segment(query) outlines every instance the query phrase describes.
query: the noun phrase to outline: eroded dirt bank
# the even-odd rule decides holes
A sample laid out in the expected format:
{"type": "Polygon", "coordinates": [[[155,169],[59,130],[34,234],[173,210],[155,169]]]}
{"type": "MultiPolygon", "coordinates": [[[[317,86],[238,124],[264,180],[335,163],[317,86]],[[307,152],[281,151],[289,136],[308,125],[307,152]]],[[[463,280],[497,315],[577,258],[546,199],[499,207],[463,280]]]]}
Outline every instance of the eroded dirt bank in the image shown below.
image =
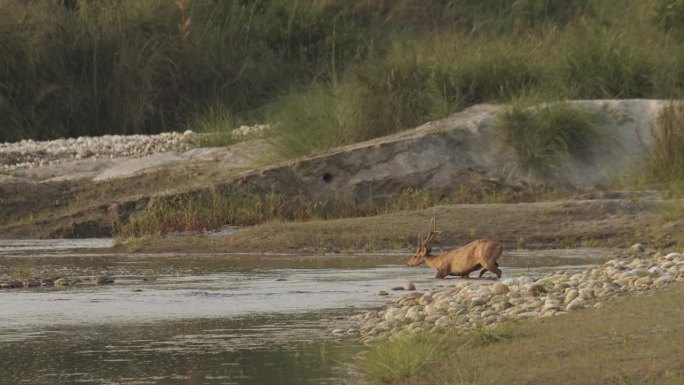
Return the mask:
{"type": "Polygon", "coordinates": [[[626,245],[636,241],[667,246],[676,232],[678,222],[667,224],[662,214],[669,204],[656,196],[605,192],[608,184],[636,167],[650,141],[650,134],[664,100],[609,100],[568,102],[602,113],[606,118],[602,128],[609,139],[607,146],[593,149],[595,156],[592,163],[569,162],[550,180],[540,180],[517,168],[515,154],[500,142],[495,129],[496,116],[503,106],[479,105],[448,118],[396,134],[340,148],[325,154],[264,166],[264,155],[271,151],[271,144],[263,139],[249,140],[224,148],[199,148],[181,153],[170,152],[132,159],[123,158],[84,160],[20,171],[0,176],[0,237],[54,238],[111,236],[116,227],[145,212],[151,201],[210,190],[218,186],[249,186],[256,194],[274,191],[283,196],[324,203],[334,199],[346,200],[352,204],[397,195],[408,188],[425,189],[442,196],[464,193],[476,196],[484,191],[524,191],[532,186],[546,185],[570,191],[559,201],[518,204],[481,204],[440,206],[421,211],[407,211],[375,217],[288,223],[273,222],[243,229],[225,236],[192,236],[136,241],[133,247],[154,250],[278,251],[307,250],[311,252],[398,249],[412,246],[419,231],[425,231],[430,217],[437,216],[443,232],[440,242],[445,245],[462,244],[474,237],[493,237],[512,245],[554,244],[568,246],[582,244],[626,245]],[[577,195],[571,191],[591,191],[589,195],[577,195]]]}

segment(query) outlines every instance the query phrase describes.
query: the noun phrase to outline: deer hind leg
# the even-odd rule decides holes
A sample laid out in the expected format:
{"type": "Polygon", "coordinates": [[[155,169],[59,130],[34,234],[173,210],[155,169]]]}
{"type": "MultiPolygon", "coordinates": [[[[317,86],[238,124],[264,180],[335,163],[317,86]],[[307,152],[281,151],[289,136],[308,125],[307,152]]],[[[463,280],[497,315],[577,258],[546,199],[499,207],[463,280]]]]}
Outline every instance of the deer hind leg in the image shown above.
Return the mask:
{"type": "Polygon", "coordinates": [[[497,262],[492,262],[494,263],[487,263],[484,268],[480,271],[479,277],[481,277],[484,275],[485,271],[489,271],[497,275],[497,279],[501,277],[502,271],[497,267],[499,266],[497,262]]]}

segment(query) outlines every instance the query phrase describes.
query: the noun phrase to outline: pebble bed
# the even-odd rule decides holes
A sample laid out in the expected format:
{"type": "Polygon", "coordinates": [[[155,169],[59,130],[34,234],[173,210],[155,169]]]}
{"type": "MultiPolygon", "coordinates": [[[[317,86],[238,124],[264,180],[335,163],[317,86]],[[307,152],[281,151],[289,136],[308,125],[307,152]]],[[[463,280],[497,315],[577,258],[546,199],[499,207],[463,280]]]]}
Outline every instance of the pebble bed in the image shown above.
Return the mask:
{"type": "Polygon", "coordinates": [[[186,151],[197,146],[197,134],[190,130],[183,133],[170,132],[153,135],[106,135],[98,137],[91,137],[85,136],[76,138],[60,139],[48,141],[35,141],[30,139],[11,143],[0,143],[0,172],[12,172],[18,170],[56,164],[85,159],[106,159],[128,157],[140,157],[173,150],[180,152],[186,151]]]}
{"type": "Polygon", "coordinates": [[[630,294],[643,294],[663,287],[675,281],[684,281],[684,255],[677,253],[645,255],[641,254],[623,259],[612,259],[599,266],[580,272],[559,271],[539,278],[523,277],[503,279],[490,285],[477,284],[464,280],[453,286],[435,289],[425,292],[411,292],[403,295],[392,302],[383,310],[375,310],[351,317],[352,328],[331,330],[334,335],[358,335],[367,343],[403,330],[412,331],[438,331],[455,328],[464,331],[480,327],[487,327],[518,319],[556,316],[587,307],[598,307],[615,298],[630,294]]]}

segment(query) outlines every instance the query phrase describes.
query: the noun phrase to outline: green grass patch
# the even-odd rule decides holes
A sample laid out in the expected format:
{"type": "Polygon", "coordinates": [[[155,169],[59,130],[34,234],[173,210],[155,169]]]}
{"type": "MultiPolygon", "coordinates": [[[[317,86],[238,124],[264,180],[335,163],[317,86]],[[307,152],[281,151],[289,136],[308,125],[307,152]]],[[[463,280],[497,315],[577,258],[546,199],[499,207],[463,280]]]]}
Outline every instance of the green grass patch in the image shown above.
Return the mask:
{"type": "Polygon", "coordinates": [[[601,115],[563,104],[552,104],[536,108],[525,108],[518,106],[514,106],[501,113],[497,124],[497,128],[504,143],[512,148],[517,156],[518,166],[523,170],[539,176],[548,177],[561,170],[568,161],[575,161],[589,164],[593,158],[593,150],[600,140],[604,139],[599,130],[599,125],[605,118],[601,115]]]}
{"type": "Polygon", "coordinates": [[[373,345],[361,354],[359,360],[359,366],[368,378],[375,382],[386,383],[395,383],[400,380],[420,374],[428,365],[438,358],[437,356],[443,348],[442,346],[446,338],[441,335],[426,332],[416,333],[405,332],[391,337],[373,345]]]}

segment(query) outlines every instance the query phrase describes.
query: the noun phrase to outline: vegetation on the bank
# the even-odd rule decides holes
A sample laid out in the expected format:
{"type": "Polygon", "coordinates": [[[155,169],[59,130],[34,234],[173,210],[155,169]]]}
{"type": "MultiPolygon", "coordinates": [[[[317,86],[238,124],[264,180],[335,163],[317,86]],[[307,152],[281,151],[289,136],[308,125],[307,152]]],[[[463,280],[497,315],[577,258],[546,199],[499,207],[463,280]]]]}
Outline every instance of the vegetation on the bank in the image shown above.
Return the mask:
{"type": "Polygon", "coordinates": [[[227,185],[196,193],[167,197],[158,197],[148,205],[147,210],[140,216],[124,224],[115,226],[118,235],[126,237],[149,235],[159,235],[180,231],[199,231],[220,228],[227,225],[252,225],[275,220],[303,220],[366,216],[412,209],[424,209],[435,204],[439,199],[426,190],[407,189],[397,196],[383,201],[375,201],[371,199],[364,203],[360,204],[339,198],[334,198],[325,202],[312,202],[304,196],[289,197],[274,191],[262,194],[250,187],[243,188],[227,185]]]}
{"type": "Polygon", "coordinates": [[[542,188],[523,191],[516,191],[509,189],[479,189],[475,192],[464,189],[449,196],[439,196],[430,190],[407,188],[397,195],[383,198],[370,198],[364,202],[354,202],[337,196],[325,201],[313,201],[303,195],[288,196],[273,190],[263,193],[256,190],[253,186],[243,187],[228,184],[192,193],[156,197],[147,205],[147,209],[141,214],[124,223],[114,223],[115,235],[123,237],[136,237],[150,235],[162,235],[175,232],[188,232],[218,229],[230,225],[247,226],[272,221],[289,221],[322,220],[379,215],[410,210],[422,210],[439,204],[460,203],[476,203],[530,202],[558,197],[565,193],[559,190],[542,188]]]}
{"type": "Polygon", "coordinates": [[[106,2],[91,0],[35,1],[0,0],[0,67],[0,141],[114,133],[146,133],[212,126],[224,131],[244,122],[275,122],[274,137],[285,155],[303,154],[407,128],[481,102],[505,102],[522,96],[547,100],[558,99],[653,97],[660,98],[681,96],[684,85],[684,49],[680,43],[684,32],[684,7],[680,0],[602,1],[497,0],[484,3],[480,1],[406,0],[389,2],[324,0],[201,1],[129,0],[106,2]]]}
{"type": "Polygon", "coordinates": [[[684,191],[684,104],[680,102],[673,102],[663,108],[658,117],[658,126],[652,130],[652,136],[653,144],[646,156],[643,175],[646,183],[658,184],[669,189],[678,195],[682,195],[684,191]]]}
{"type": "Polygon", "coordinates": [[[589,384],[680,384],[684,382],[684,367],[678,353],[683,340],[684,325],[680,321],[684,311],[679,305],[684,299],[684,288],[680,286],[653,295],[630,298],[595,309],[586,309],[562,316],[520,322],[492,328],[485,327],[473,333],[450,333],[437,337],[432,334],[400,334],[387,341],[371,345],[362,356],[359,366],[374,383],[411,384],[486,384],[509,383],[543,384],[556,383],[589,384]],[[387,364],[392,358],[400,363],[416,363],[420,364],[395,366],[387,364]],[[440,341],[429,345],[432,349],[427,350],[422,341],[440,341]]]}
{"type": "Polygon", "coordinates": [[[595,148],[601,143],[603,135],[598,126],[606,119],[598,113],[565,104],[552,104],[534,108],[525,108],[515,105],[502,113],[497,124],[497,129],[501,134],[503,142],[514,150],[517,156],[518,164],[522,169],[541,176],[548,176],[554,174],[558,174],[559,168],[566,167],[570,161],[588,162],[592,160],[595,148]]]}

